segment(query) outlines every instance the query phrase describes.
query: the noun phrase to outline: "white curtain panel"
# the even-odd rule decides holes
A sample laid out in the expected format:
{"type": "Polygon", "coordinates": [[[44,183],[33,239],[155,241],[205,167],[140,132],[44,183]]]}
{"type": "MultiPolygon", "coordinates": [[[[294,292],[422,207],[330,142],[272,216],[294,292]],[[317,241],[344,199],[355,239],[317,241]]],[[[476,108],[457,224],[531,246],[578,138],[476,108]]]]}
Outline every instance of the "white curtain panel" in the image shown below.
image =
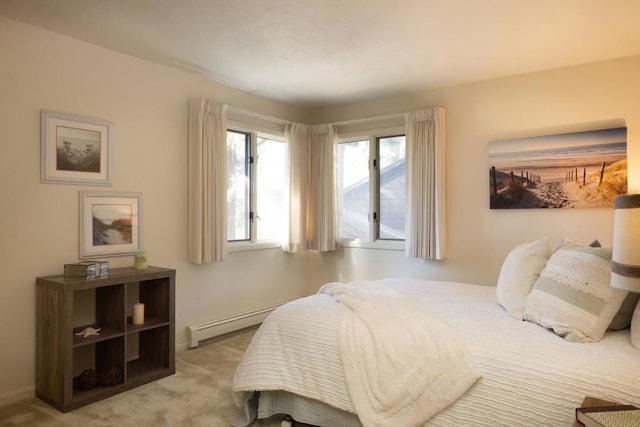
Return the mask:
{"type": "Polygon", "coordinates": [[[223,261],[227,255],[227,191],[226,104],[200,98],[189,99],[189,178],[188,201],[188,261],[198,264],[223,261]]]}
{"type": "Polygon", "coordinates": [[[406,176],[407,198],[406,227],[406,256],[411,258],[434,259],[441,260],[447,256],[446,233],[446,209],[445,182],[446,114],[443,108],[436,107],[406,113],[406,176]]]}
{"type": "Polygon", "coordinates": [[[336,209],[334,179],[334,163],[335,129],[333,125],[307,125],[295,123],[286,126],[284,139],[288,142],[289,194],[289,224],[288,239],[283,244],[283,250],[290,252],[301,252],[307,250],[330,251],[336,250],[337,245],[336,232],[336,209]]]}

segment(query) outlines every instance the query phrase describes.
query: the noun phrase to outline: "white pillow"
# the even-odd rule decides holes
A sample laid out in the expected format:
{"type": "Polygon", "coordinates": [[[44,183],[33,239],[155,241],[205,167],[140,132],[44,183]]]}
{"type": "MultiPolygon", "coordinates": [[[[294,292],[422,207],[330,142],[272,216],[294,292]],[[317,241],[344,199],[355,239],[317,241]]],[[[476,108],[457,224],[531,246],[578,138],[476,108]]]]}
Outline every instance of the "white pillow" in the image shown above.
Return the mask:
{"type": "Polygon", "coordinates": [[[524,319],[553,330],[557,334],[570,341],[589,342],[600,341],[627,295],[627,291],[610,288],[610,275],[611,249],[591,247],[567,247],[560,249],[551,256],[526,301],[524,319]]]}
{"type": "Polygon", "coordinates": [[[571,238],[563,238],[557,242],[555,247],[553,248],[552,253],[554,253],[558,250],[565,247],[569,247],[578,246],[571,238]]]}
{"type": "Polygon", "coordinates": [[[634,347],[640,349],[640,303],[638,303],[634,311],[631,323],[631,342],[634,347]]]}
{"type": "Polygon", "coordinates": [[[526,299],[537,280],[551,254],[550,245],[546,236],[535,241],[523,243],[513,248],[506,258],[501,268],[496,288],[498,302],[510,315],[519,320],[523,319],[526,299]]]}

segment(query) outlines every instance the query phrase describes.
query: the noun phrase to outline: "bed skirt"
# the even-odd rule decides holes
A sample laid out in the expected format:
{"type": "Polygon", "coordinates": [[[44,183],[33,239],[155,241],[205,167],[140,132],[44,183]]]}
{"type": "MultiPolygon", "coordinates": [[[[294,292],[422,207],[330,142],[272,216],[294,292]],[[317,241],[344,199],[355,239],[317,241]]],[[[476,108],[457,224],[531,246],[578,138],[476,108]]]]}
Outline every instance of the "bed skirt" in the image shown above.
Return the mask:
{"type": "Polygon", "coordinates": [[[318,401],[284,391],[262,391],[254,392],[245,404],[245,417],[235,422],[233,427],[248,427],[257,419],[265,419],[279,414],[288,415],[296,421],[316,426],[325,425],[336,427],[363,427],[356,415],[333,407],[318,401]]]}

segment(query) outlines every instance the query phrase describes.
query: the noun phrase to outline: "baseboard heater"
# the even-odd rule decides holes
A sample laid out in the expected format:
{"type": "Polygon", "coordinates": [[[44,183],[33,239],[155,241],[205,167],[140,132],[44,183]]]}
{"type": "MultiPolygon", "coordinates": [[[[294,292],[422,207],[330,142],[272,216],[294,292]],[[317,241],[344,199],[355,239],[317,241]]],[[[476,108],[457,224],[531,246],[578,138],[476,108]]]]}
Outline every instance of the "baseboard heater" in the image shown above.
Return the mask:
{"type": "Polygon", "coordinates": [[[194,348],[198,346],[200,341],[212,338],[242,329],[259,324],[264,321],[269,314],[284,303],[275,305],[213,321],[187,327],[188,343],[189,348],[194,348]]]}

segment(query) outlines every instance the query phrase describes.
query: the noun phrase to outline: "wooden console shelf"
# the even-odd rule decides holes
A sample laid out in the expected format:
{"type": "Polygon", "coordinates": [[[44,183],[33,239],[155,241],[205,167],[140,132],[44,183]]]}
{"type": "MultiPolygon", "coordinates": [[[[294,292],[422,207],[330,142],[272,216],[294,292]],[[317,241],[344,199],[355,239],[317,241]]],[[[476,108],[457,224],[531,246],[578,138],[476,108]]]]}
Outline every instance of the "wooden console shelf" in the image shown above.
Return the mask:
{"type": "Polygon", "coordinates": [[[63,412],[106,398],[127,390],[175,373],[175,270],[157,267],[138,270],[131,267],[110,270],[107,276],[90,279],[80,278],[66,278],[62,275],[39,277],[36,282],[36,396],[63,412]],[[100,385],[84,390],[73,379],[89,368],[99,374],[111,368],[117,368],[121,374],[120,383],[115,385],[100,385]],[[138,302],[144,303],[145,319],[143,325],[133,325],[131,320],[132,306],[138,302]],[[100,329],[100,335],[84,337],[74,335],[88,326],[100,329]]]}

